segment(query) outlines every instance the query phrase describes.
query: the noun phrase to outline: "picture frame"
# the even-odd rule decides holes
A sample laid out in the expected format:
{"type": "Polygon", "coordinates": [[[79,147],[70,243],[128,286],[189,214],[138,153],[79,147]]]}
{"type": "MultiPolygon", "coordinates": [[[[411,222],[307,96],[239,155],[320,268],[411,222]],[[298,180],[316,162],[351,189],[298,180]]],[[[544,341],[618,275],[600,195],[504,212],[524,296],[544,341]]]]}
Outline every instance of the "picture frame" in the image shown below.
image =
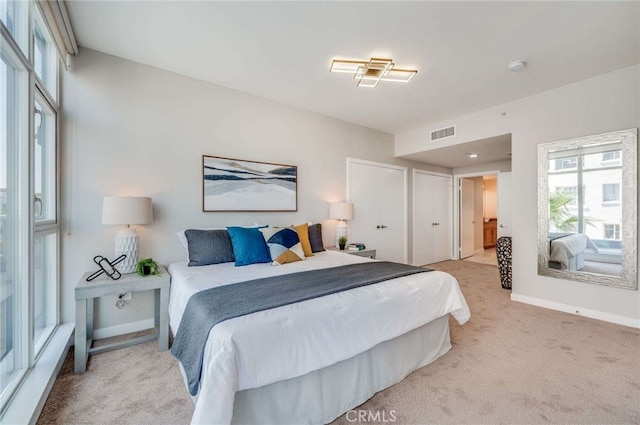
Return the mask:
{"type": "Polygon", "coordinates": [[[263,162],[206,155],[202,155],[202,207],[204,212],[297,212],[297,166],[293,165],[263,162]]]}

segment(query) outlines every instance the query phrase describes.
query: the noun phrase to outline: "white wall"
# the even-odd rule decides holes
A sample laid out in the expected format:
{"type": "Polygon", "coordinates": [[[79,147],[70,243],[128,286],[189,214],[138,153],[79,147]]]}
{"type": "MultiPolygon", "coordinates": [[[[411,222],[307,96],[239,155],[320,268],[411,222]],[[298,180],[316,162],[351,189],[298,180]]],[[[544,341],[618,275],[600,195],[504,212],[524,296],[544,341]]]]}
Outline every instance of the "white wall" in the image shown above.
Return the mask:
{"type": "Polygon", "coordinates": [[[442,145],[462,143],[508,133],[512,133],[512,178],[514,183],[513,200],[513,287],[512,298],[568,311],[575,312],[640,327],[640,292],[537,276],[537,145],[546,142],[631,128],[640,127],[640,66],[634,66],[607,74],[450,120],[433,124],[414,131],[396,136],[395,151],[396,155],[416,153],[431,130],[455,124],[458,136],[442,145]]]}
{"type": "MultiPolygon", "coordinates": [[[[346,156],[412,167],[413,162],[393,158],[393,136],[342,121],[86,49],[82,49],[79,56],[74,58],[72,71],[64,73],[62,84],[61,159],[62,183],[62,272],[61,309],[63,322],[74,321],[74,287],[83,272],[95,269],[91,259],[98,253],[112,258],[114,236],[119,230],[117,226],[102,226],[101,221],[102,196],[107,195],[141,195],[153,197],[154,224],[138,227],[141,257],[152,257],[162,264],[183,260],[186,256],[174,233],[190,227],[212,227],[232,224],[247,225],[257,222],[286,225],[308,221],[323,222],[325,242],[331,246],[335,222],[328,220],[328,203],[345,199],[346,156]],[[203,213],[201,201],[201,158],[202,154],[297,165],[299,174],[297,213],[203,213]]],[[[152,316],[152,294],[135,294],[131,304],[122,311],[114,308],[115,298],[102,300],[96,309],[96,329],[149,320],[152,316]]],[[[450,169],[420,165],[421,169],[451,173],[450,169]]],[[[408,246],[412,247],[410,226],[408,246]]]]}

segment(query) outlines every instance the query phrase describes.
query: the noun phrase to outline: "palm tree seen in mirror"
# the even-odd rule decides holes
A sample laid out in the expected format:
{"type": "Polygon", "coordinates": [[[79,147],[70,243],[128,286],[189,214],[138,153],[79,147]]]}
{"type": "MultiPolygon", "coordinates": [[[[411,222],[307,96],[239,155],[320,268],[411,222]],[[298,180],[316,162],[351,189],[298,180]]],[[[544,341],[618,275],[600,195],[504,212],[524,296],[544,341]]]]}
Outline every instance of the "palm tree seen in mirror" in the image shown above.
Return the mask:
{"type": "MultiPolygon", "coordinates": [[[[578,216],[572,213],[569,208],[570,204],[574,203],[575,199],[575,195],[565,190],[559,189],[549,194],[550,222],[551,231],[577,232],[578,216]]],[[[585,225],[594,226],[592,217],[584,217],[583,221],[585,225]]]]}

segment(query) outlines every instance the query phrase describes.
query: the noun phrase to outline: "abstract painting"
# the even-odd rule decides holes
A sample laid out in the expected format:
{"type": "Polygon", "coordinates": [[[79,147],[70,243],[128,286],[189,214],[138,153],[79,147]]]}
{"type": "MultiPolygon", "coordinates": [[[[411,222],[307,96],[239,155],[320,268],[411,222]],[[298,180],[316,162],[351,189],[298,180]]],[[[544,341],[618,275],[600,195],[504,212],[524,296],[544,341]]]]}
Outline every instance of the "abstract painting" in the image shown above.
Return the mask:
{"type": "Polygon", "coordinates": [[[297,166],[234,159],[203,155],[203,212],[222,211],[297,211],[297,166]]]}

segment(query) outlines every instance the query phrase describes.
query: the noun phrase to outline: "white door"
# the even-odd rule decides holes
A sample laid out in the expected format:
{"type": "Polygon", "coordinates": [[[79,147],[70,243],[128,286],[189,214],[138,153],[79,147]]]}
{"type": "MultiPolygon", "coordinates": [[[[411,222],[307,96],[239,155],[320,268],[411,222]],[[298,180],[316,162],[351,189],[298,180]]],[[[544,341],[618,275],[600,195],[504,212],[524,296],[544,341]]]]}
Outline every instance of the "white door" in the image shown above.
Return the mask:
{"type": "Polygon", "coordinates": [[[425,265],[451,259],[452,229],[452,177],[433,174],[418,170],[414,170],[413,181],[413,198],[414,218],[413,222],[414,258],[414,265],[425,265]]]}
{"type": "Polygon", "coordinates": [[[402,167],[347,158],[347,199],[354,204],[354,218],[348,223],[349,229],[349,242],[363,242],[367,248],[376,249],[376,258],[382,260],[407,263],[406,223],[407,169],[402,167]]]}
{"type": "Polygon", "coordinates": [[[498,210],[497,214],[498,222],[497,237],[507,236],[511,236],[512,218],[511,204],[512,200],[512,183],[511,172],[500,172],[497,177],[497,186],[498,198],[497,202],[498,206],[498,210]]]}
{"type": "Polygon", "coordinates": [[[460,259],[469,257],[474,254],[475,212],[474,204],[475,204],[474,184],[473,180],[462,178],[464,179],[460,179],[460,259]]]}

